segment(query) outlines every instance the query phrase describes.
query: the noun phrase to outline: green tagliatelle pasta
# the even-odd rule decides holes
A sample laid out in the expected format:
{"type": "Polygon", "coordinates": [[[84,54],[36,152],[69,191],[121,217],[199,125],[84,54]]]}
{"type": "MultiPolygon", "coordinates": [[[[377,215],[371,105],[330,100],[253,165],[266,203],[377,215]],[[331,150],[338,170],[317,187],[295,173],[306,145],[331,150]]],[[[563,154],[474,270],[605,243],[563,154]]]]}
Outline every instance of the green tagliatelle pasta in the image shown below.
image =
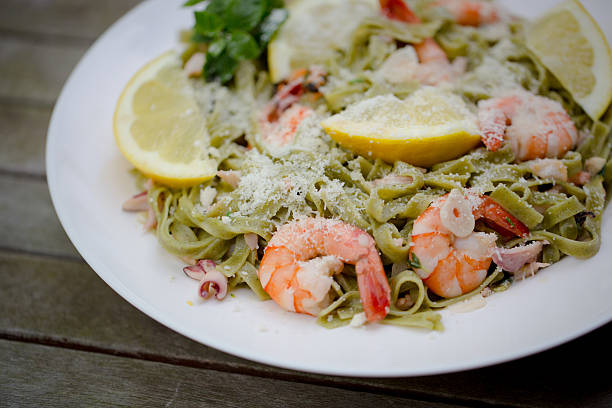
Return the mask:
{"type": "MultiPolygon", "coordinates": [[[[441,330],[440,309],[485,290],[505,290],[512,282],[513,276],[492,265],[484,282],[472,292],[447,300],[431,294],[415,270],[421,266],[410,256],[412,225],[433,201],[454,189],[471,189],[488,195],[532,231],[525,237],[498,241],[498,245],[510,248],[530,241],[546,241],[540,260],[549,264],[567,255],[583,259],[594,255],[601,245],[601,222],[607,188],[612,181],[611,111],[599,121],[593,121],[524,45],[524,26],[520,19],[496,28],[454,25],[447,13],[426,8],[424,1],[414,5],[426,22],[421,25],[408,25],[379,16],[364,20],[355,32],[349,51],[341,52],[323,68],[329,73],[318,97],[307,100],[315,112],[298,125],[293,142],[279,147],[262,136],[259,127],[261,107],[272,97],[273,87],[263,66],[244,60],[237,69],[234,81],[225,86],[193,79],[221,176],[189,188],[172,188],[156,185],[147,192],[156,221],[156,235],[164,249],[188,261],[211,259],[217,263],[217,269],[229,279],[229,290],[247,286],[261,299],[269,299],[257,276],[261,252],[279,225],[307,215],[341,219],[370,233],[376,242],[391,286],[391,306],[384,324],[441,330]],[[578,147],[561,158],[569,179],[585,170],[585,162],[593,157],[606,164],[583,185],[541,177],[533,172],[528,163],[516,163],[512,149],[507,145],[492,153],[481,146],[458,158],[424,169],[399,161],[392,164],[348,151],[331,140],[319,125],[321,120],[355,102],[378,95],[391,93],[402,99],[418,89],[419,83],[389,84],[377,71],[400,44],[420,42],[433,36],[450,58],[466,58],[467,72],[457,82],[453,91],[474,104],[509,86],[517,86],[561,102],[582,134],[578,147]],[[255,234],[259,240],[260,250],[248,246],[244,234],[255,234]],[[239,182],[231,182],[224,174],[239,176],[239,182]]],[[[329,304],[319,315],[317,321],[328,329],[349,324],[363,312],[354,267],[347,265],[342,274],[334,276],[329,304]]],[[[489,231],[484,224],[477,227],[489,231]]]]}

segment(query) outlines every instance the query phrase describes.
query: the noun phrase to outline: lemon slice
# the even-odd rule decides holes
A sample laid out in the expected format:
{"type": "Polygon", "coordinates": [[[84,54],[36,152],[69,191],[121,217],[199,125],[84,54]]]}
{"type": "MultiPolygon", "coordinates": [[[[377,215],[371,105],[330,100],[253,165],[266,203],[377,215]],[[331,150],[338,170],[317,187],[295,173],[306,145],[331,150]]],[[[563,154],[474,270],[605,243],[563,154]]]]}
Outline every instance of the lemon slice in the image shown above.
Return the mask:
{"type": "Polygon", "coordinates": [[[345,51],[350,47],[354,31],[366,17],[377,15],[378,9],[376,0],[298,0],[288,5],[289,17],[269,45],[268,52],[269,71],[273,82],[277,82],[289,76],[294,70],[307,67],[314,64],[322,64],[334,57],[335,53],[345,51]]]}
{"type": "Polygon", "coordinates": [[[555,76],[581,106],[592,119],[596,120],[604,113],[612,98],[612,53],[604,35],[600,28],[591,16],[577,0],[568,0],[555,7],[540,17],[531,24],[527,34],[527,46],[555,76]]]}
{"type": "Polygon", "coordinates": [[[377,96],[350,106],[344,111],[323,121],[322,126],[329,135],[340,144],[349,149],[367,157],[380,158],[388,162],[400,160],[414,165],[428,167],[434,164],[461,156],[478,144],[480,140],[477,119],[460,97],[449,92],[433,87],[423,87],[403,101],[392,95],[377,96]]]}
{"type": "Polygon", "coordinates": [[[116,107],[113,126],[116,141],[123,155],[139,170],[155,180],[170,186],[184,186],[196,184],[213,177],[216,172],[216,163],[208,155],[209,139],[202,114],[195,98],[194,92],[181,68],[180,60],[174,52],[168,52],[151,61],[137,72],[124,88],[116,107]]]}

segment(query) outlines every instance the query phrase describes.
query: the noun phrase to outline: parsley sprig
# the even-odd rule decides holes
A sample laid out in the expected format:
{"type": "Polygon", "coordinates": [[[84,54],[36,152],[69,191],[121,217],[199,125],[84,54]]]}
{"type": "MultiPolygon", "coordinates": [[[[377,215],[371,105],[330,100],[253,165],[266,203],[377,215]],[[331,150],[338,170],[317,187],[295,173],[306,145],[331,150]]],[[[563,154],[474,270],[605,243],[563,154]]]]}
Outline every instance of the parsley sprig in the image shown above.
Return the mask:
{"type": "Polygon", "coordinates": [[[208,45],[203,73],[204,78],[208,81],[217,80],[224,84],[232,79],[240,61],[259,58],[266,49],[268,43],[288,16],[283,0],[188,0],[183,6],[193,6],[206,1],[205,9],[194,11],[195,19],[193,41],[197,43],[204,43],[208,45]]]}

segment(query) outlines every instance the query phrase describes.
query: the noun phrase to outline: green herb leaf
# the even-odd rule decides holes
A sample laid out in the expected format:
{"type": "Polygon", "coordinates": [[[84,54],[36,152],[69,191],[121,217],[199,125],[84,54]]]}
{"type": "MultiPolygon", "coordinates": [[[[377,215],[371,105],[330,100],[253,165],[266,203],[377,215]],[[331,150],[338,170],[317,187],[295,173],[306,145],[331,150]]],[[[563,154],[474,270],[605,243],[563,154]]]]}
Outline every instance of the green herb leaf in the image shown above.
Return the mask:
{"type": "MultiPolygon", "coordinates": [[[[225,83],[231,79],[240,61],[258,58],[265,50],[267,44],[287,17],[288,13],[284,8],[284,0],[209,0],[203,11],[194,11],[195,21],[192,38],[192,42],[208,44],[208,48],[203,73],[204,78],[208,81],[216,80],[225,83]]],[[[183,6],[192,6],[203,2],[203,0],[187,0],[183,6]]]]}
{"type": "Polygon", "coordinates": [[[213,58],[218,56],[225,50],[227,43],[226,39],[224,37],[220,37],[210,43],[207,54],[207,58],[209,56],[213,57],[213,58]]]}
{"type": "Polygon", "coordinates": [[[266,45],[273,37],[283,23],[288,17],[288,13],[287,10],[279,8],[275,8],[267,15],[259,26],[256,35],[257,40],[258,38],[258,43],[262,46],[266,45]]]}
{"type": "Polygon", "coordinates": [[[231,33],[227,44],[227,48],[229,55],[238,60],[255,58],[259,55],[260,51],[257,43],[249,33],[237,30],[231,33]]]}
{"type": "Polygon", "coordinates": [[[422,266],[418,257],[412,252],[411,252],[408,258],[408,262],[410,266],[414,269],[420,269],[423,267],[422,266]]]}
{"type": "Polygon", "coordinates": [[[250,31],[258,25],[262,18],[266,10],[267,2],[266,0],[230,0],[224,14],[226,25],[230,30],[237,30],[250,31]]]}
{"type": "Polygon", "coordinates": [[[212,13],[210,14],[215,14],[223,18],[225,18],[225,14],[230,2],[226,0],[211,0],[208,4],[205,9],[206,11],[212,13]]]}
{"type": "Polygon", "coordinates": [[[183,7],[187,7],[195,5],[200,3],[206,0],[189,0],[182,4],[183,7]]]}
{"type": "Polygon", "coordinates": [[[282,0],[268,0],[268,10],[274,9],[277,8],[283,8],[284,6],[284,1],[282,0]]]}
{"type": "Polygon", "coordinates": [[[226,49],[217,55],[211,54],[209,49],[203,71],[203,75],[207,81],[213,81],[217,80],[223,84],[231,80],[238,65],[238,61],[234,58],[230,56],[226,49]]]}
{"type": "Polygon", "coordinates": [[[209,36],[200,34],[196,31],[194,31],[191,37],[191,41],[195,43],[208,43],[214,40],[214,37],[209,36]]]}
{"type": "Polygon", "coordinates": [[[196,32],[206,37],[213,37],[214,35],[222,30],[224,26],[224,22],[222,18],[215,14],[213,14],[207,11],[194,11],[195,23],[194,29],[195,28],[196,32]]]}

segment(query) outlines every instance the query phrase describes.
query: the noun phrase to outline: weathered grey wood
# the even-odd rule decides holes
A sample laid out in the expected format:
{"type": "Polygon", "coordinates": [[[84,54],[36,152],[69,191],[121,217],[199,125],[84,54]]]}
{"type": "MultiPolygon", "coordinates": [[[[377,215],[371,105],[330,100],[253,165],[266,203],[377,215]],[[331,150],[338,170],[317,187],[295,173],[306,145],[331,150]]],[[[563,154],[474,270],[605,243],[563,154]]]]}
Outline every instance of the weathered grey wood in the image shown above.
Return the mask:
{"type": "Polygon", "coordinates": [[[86,0],[1,0],[0,5],[0,29],[9,30],[26,33],[35,33],[43,36],[48,35],[64,36],[70,38],[80,38],[88,40],[94,40],[111,24],[134,6],[141,0],[98,0],[94,1],[86,0]]]}
{"type": "Polygon", "coordinates": [[[77,45],[71,44],[65,45],[42,42],[29,38],[22,38],[10,35],[0,36],[0,100],[33,101],[50,105],[54,103],[65,81],[76,64],[87,48],[86,45],[77,45]]]}
{"type": "Polygon", "coordinates": [[[80,255],[73,247],[61,226],[52,205],[46,183],[42,180],[27,178],[16,178],[9,175],[0,175],[0,225],[0,248],[8,248],[20,251],[30,251],[80,259],[80,255]]]}
{"type": "MultiPolygon", "coordinates": [[[[161,359],[192,360],[197,356],[201,363],[220,361],[215,356],[218,352],[190,340],[166,328],[147,317],[121,298],[108,286],[84,263],[33,256],[0,252],[0,274],[3,284],[0,288],[0,310],[6,311],[0,315],[0,330],[9,335],[33,339],[46,337],[50,341],[58,342],[66,340],[83,347],[138,356],[154,356],[161,359]]],[[[242,360],[232,357],[235,363],[242,360]]]]}
{"type": "Polygon", "coordinates": [[[0,171],[23,173],[33,175],[41,175],[45,174],[44,152],[47,129],[51,114],[51,109],[47,107],[26,106],[16,107],[12,105],[0,104],[0,171]]]}
{"type": "Polygon", "coordinates": [[[606,406],[612,399],[612,385],[593,368],[593,361],[599,361],[603,367],[612,362],[608,349],[612,333],[612,324],[594,333],[562,347],[522,360],[484,369],[446,375],[400,379],[367,379],[330,377],[283,370],[246,361],[198,344],[167,329],[141,313],[119,297],[83,263],[6,253],[0,253],[0,311],[0,336],[141,358],[240,373],[319,384],[327,384],[348,389],[369,391],[436,401],[454,401],[470,405],[484,403],[531,407],[550,405],[561,407],[584,406],[606,406]],[[580,373],[580,386],[575,385],[577,379],[569,373],[580,373]]]}
{"type": "Polygon", "coordinates": [[[273,381],[262,378],[202,369],[191,368],[134,359],[0,340],[0,393],[3,405],[11,407],[35,406],[56,407],[85,406],[89,407],[124,406],[169,407],[173,406],[216,407],[294,407],[301,406],[324,407],[348,406],[356,408],[363,407],[445,407],[458,406],[438,403],[417,401],[394,396],[374,394],[278,380],[273,381]]]}
{"type": "Polygon", "coordinates": [[[169,330],[138,311],[118,296],[83,263],[63,232],[52,209],[44,180],[33,177],[14,177],[5,173],[43,174],[43,141],[50,109],[68,75],[91,41],[118,17],[135,4],[138,0],[1,0],[0,5],[0,169],[0,226],[0,311],[0,337],[21,341],[0,341],[0,406],[84,406],[135,405],[158,406],[170,402],[169,406],[392,406],[400,403],[411,406],[437,406],[439,402],[453,402],[467,406],[497,405],[535,407],[611,406],[612,390],[608,378],[598,370],[611,364],[612,325],[607,326],[574,342],[536,356],[490,368],[447,375],[401,379],[364,379],[321,376],[278,369],[246,361],[203,346],[169,330]],[[74,257],[75,261],[31,255],[27,252],[74,257]],[[46,347],[26,342],[37,342],[58,347],[46,347]],[[428,401],[424,404],[399,397],[428,401]],[[367,392],[392,396],[382,397],[367,392]]]}

